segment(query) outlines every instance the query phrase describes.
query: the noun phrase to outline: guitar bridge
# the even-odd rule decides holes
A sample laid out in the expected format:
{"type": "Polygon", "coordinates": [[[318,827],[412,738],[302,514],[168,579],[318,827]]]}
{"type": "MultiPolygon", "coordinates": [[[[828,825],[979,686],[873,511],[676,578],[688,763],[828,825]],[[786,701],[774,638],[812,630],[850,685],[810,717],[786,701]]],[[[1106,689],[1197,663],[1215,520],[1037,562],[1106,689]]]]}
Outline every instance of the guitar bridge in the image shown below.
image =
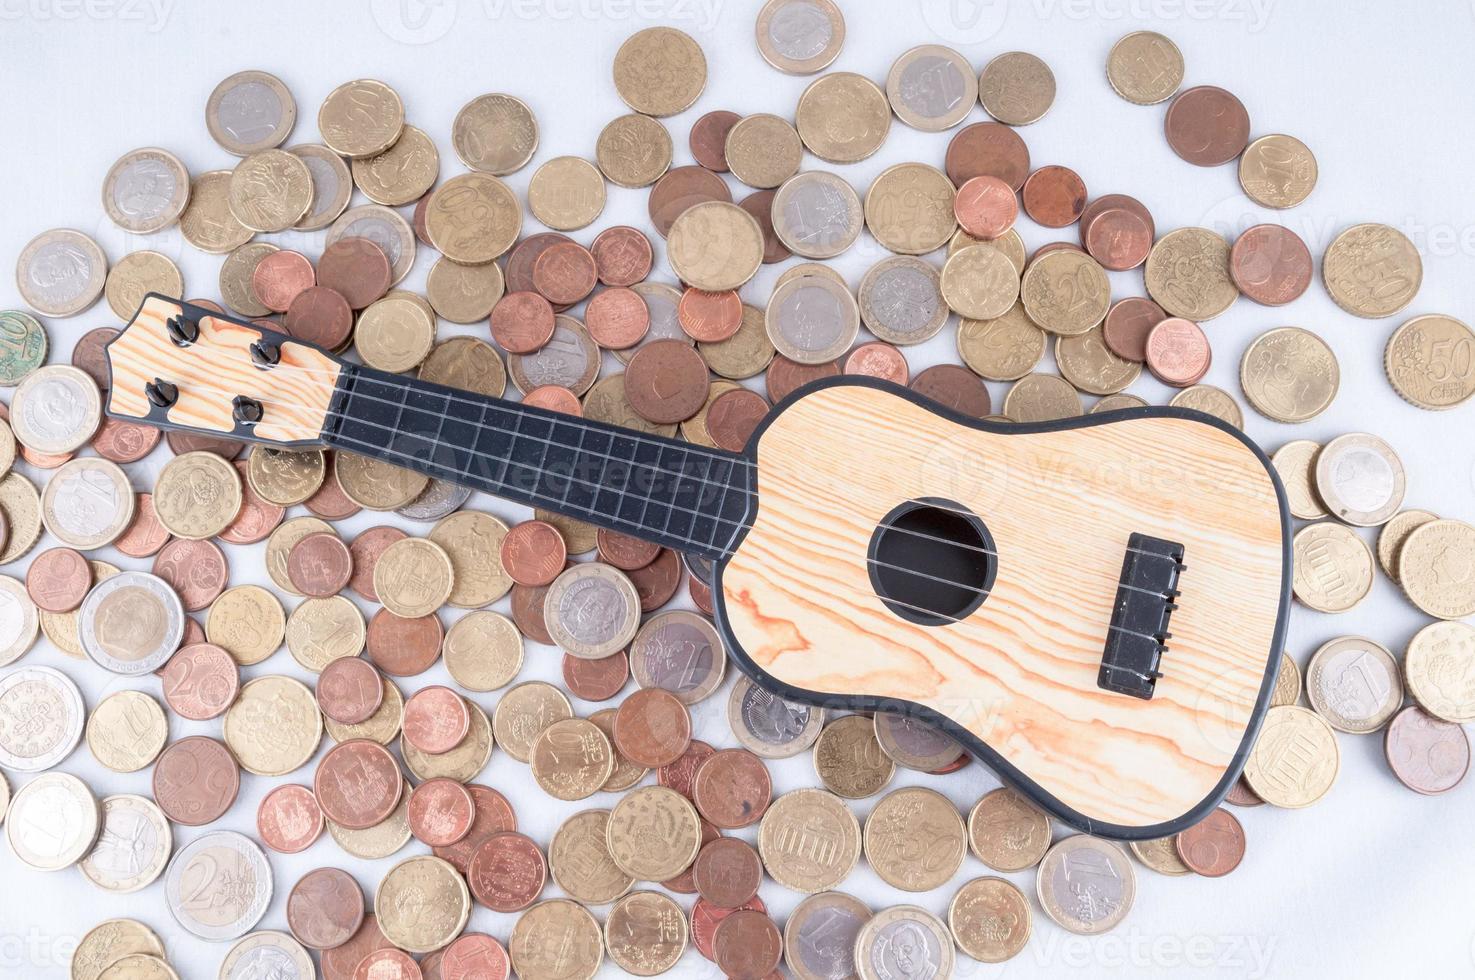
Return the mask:
{"type": "Polygon", "coordinates": [[[1161,660],[1171,634],[1167,629],[1176,605],[1178,578],[1184,569],[1184,545],[1134,532],[1129,538],[1098,678],[1099,688],[1143,699],[1152,699],[1161,660]]]}

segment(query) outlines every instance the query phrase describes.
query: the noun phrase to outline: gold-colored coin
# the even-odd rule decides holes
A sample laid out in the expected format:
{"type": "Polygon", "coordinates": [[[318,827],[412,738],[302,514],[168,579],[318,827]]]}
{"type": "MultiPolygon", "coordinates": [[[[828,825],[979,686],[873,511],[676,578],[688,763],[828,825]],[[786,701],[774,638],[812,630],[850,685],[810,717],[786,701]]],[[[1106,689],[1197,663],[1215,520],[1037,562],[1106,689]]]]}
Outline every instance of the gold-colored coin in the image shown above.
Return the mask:
{"type": "Polygon", "coordinates": [[[1320,444],[1309,440],[1295,440],[1282,445],[1272,456],[1272,461],[1283,483],[1290,511],[1293,516],[1305,520],[1314,520],[1327,516],[1327,511],[1314,490],[1313,473],[1315,459],[1321,448],[1320,444]]]}
{"type": "Polygon", "coordinates": [[[266,242],[249,242],[232,250],[221,265],[218,277],[218,285],[221,298],[229,308],[244,317],[265,317],[273,312],[262,303],[252,284],[252,277],[256,267],[266,256],[280,250],[277,246],[266,242]]]}
{"type": "Polygon", "coordinates": [[[176,456],[167,463],[159,476],[153,492],[153,502],[159,522],[176,537],[192,540],[202,540],[218,534],[233,522],[241,507],[243,497],[239,471],[220,456],[210,452],[194,451],[176,456]]]}
{"type": "Polygon", "coordinates": [[[442,519],[430,531],[427,538],[444,550],[451,561],[453,585],[447,601],[453,606],[461,608],[478,608],[499,599],[510,590],[512,583],[502,564],[500,553],[502,540],[508,532],[507,524],[487,513],[467,510],[454,513],[442,519]]]}
{"type": "Polygon", "coordinates": [[[1409,534],[1418,527],[1437,519],[1437,515],[1423,510],[1411,509],[1398,512],[1381,528],[1376,544],[1376,556],[1379,565],[1387,576],[1397,584],[1398,580],[1398,556],[1409,534]]]}
{"type": "Polygon", "coordinates": [[[550,228],[560,231],[571,231],[587,227],[602,213],[606,200],[604,176],[591,162],[575,156],[560,156],[545,162],[534,173],[528,188],[529,209],[536,218],[550,228]]]}
{"type": "Polygon", "coordinates": [[[956,336],[957,351],[964,364],[981,377],[995,381],[1014,381],[1031,371],[1040,363],[1046,348],[1046,334],[1027,315],[1021,302],[1016,302],[1005,314],[989,320],[960,319],[956,336]]]}
{"type": "Polygon", "coordinates": [[[1183,862],[1177,851],[1175,836],[1129,842],[1129,848],[1142,863],[1158,873],[1170,876],[1182,876],[1191,874],[1192,870],[1183,862]]]}
{"type": "Polygon", "coordinates": [[[504,176],[521,169],[532,157],[540,140],[536,118],[525,103],[510,95],[494,93],[475,97],[460,110],[454,120],[451,139],[456,154],[469,169],[504,176]]]}
{"type": "Polygon", "coordinates": [[[334,453],[334,472],[345,495],[355,503],[366,509],[378,511],[390,511],[403,506],[416,498],[429,482],[429,477],[387,462],[341,450],[334,453]]]}
{"type": "Polygon", "coordinates": [[[1412,531],[1405,540],[1397,558],[1398,580],[1408,598],[1423,612],[1440,619],[1459,620],[1475,614],[1475,526],[1457,520],[1443,519],[1428,522],[1412,531]]]}
{"type": "Polygon", "coordinates": [[[948,258],[941,272],[940,289],[947,306],[964,319],[985,321],[1005,317],[1020,298],[1020,279],[1013,266],[1002,252],[994,249],[964,249],[948,258]]]}
{"type": "MultiPolygon", "coordinates": [[[[708,428],[707,419],[712,404],[722,394],[740,387],[736,382],[717,380],[709,383],[709,393],[706,401],[693,417],[682,422],[679,427],[681,437],[689,442],[711,448],[717,448],[708,428]]],[[[586,417],[591,417],[586,410],[586,417]]]]}
{"type": "Polygon", "coordinates": [[[1205,228],[1188,227],[1175,230],[1159,238],[1149,254],[1144,273],[1148,295],[1170,315],[1201,323],[1226,312],[1239,294],[1229,274],[1229,244],[1219,235],[1205,228]]]}
{"type": "Polygon", "coordinates": [[[1251,789],[1267,802],[1280,807],[1301,808],[1315,803],[1329,791],[1339,771],[1340,755],[1334,732],[1326,721],[1309,709],[1290,705],[1273,707],[1267,712],[1258,738],[1245,763],[1244,776],[1251,789]]]}
{"type": "Polygon", "coordinates": [[[281,776],[296,770],[310,760],[317,750],[323,734],[322,718],[312,691],[295,679],[279,675],[264,675],[249,681],[242,686],[237,699],[224,716],[221,736],[241,767],[251,773],[264,776],[281,776]]]}
{"type": "Polygon", "coordinates": [[[984,963],[999,963],[1015,957],[1027,945],[1032,929],[1032,913],[1030,903],[1019,888],[1003,878],[989,876],[972,879],[961,887],[948,906],[948,925],[959,948],[970,957],[984,963]]]}
{"type": "Polygon", "coordinates": [[[647,786],[633,791],[620,799],[610,813],[606,835],[610,856],[621,869],[633,878],[651,881],[663,881],[676,877],[693,863],[701,844],[701,823],[693,804],[679,793],[665,786],[647,786]]]}
{"type": "Polygon", "coordinates": [[[509,756],[520,762],[528,763],[537,738],[545,728],[557,722],[574,717],[572,707],[566,695],[553,685],[539,681],[527,681],[512,687],[500,699],[493,713],[492,724],[496,741],[509,756]]]}
{"type": "Polygon", "coordinates": [[[439,155],[433,140],[419,128],[406,124],[393,145],[378,154],[353,159],[350,166],[353,183],[371,200],[382,205],[397,207],[415,202],[429,190],[439,175],[439,155]]]}
{"type": "Polygon", "coordinates": [[[762,189],[776,188],[798,172],[802,160],[803,146],[798,133],[788,121],[772,114],[760,113],[743,118],[729,130],[725,145],[725,156],[732,175],[750,187],[762,189]]]}
{"type": "Polygon", "coordinates": [[[311,173],[302,159],[284,150],[268,149],[247,156],[232,171],[226,200],[232,214],[241,225],[258,232],[279,232],[289,229],[306,214],[312,202],[313,190],[311,173]]]}
{"type": "Polygon", "coordinates": [[[453,586],[453,566],[447,552],[432,541],[423,538],[405,537],[391,544],[381,555],[374,568],[373,577],[374,588],[385,610],[403,618],[415,618],[432,614],[449,599],[453,586]]]}
{"type": "Polygon", "coordinates": [[[1167,100],[1177,92],[1186,72],[1181,50],[1169,39],[1157,32],[1137,31],[1126,35],[1117,41],[1109,53],[1107,64],[1107,78],[1113,89],[1124,99],[1138,105],[1153,105],[1167,100]]]}
{"type": "Polygon", "coordinates": [[[837,72],[823,75],[808,86],[799,101],[796,111],[797,131],[805,146],[818,157],[832,163],[854,163],[872,156],[885,142],[891,123],[891,107],[883,90],[867,77],[848,72],[837,72]]]}
{"type": "Polygon", "coordinates": [[[17,453],[17,445],[13,431],[6,420],[0,419],[0,479],[9,473],[15,461],[17,453]]]}
{"type": "Polygon", "coordinates": [[[722,201],[706,201],[688,208],[677,217],[667,237],[668,261],[679,279],[690,286],[712,292],[735,290],[748,282],[761,266],[764,250],[763,233],[756,220],[741,207],[722,201]]]}
{"type": "Polygon", "coordinates": [[[1142,364],[1119,357],[1105,344],[1103,328],[1099,324],[1084,333],[1072,336],[1056,336],[1055,353],[1060,373],[1079,390],[1092,394],[1102,396],[1119,392],[1133,384],[1140,376],[1142,364]]]}
{"type": "Polygon", "coordinates": [[[967,850],[964,822],[951,801],[934,790],[913,786],[893,790],[877,803],[866,820],[863,836],[864,852],[868,863],[882,880],[904,891],[927,891],[945,884],[960,867],[967,850]]]}
{"type": "Polygon", "coordinates": [[[508,950],[515,975],[526,980],[591,980],[598,973],[603,959],[604,945],[599,923],[589,911],[575,901],[555,899],[538,903],[522,914],[514,925],[508,944],[508,950]]]}
{"type": "Polygon", "coordinates": [[[291,506],[304,502],[320,489],[326,475],[326,458],[323,451],[315,449],[299,451],[279,449],[263,445],[253,446],[248,459],[247,476],[251,489],[260,497],[279,506],[291,506]]]}
{"type": "Polygon", "coordinates": [[[467,735],[459,745],[445,753],[430,754],[416,748],[403,738],[400,743],[401,754],[410,773],[419,781],[437,778],[448,778],[463,783],[471,782],[483,771],[488,763],[495,742],[490,721],[483,710],[473,702],[467,701],[471,721],[467,735]]]}
{"type": "Polygon", "coordinates": [[[1293,538],[1294,575],[1293,588],[1295,596],[1311,609],[1328,613],[1343,612],[1356,606],[1370,592],[1373,575],[1373,557],[1367,545],[1345,525],[1323,520],[1303,528],[1293,538]]]}
{"type": "Polygon", "coordinates": [[[225,649],[239,666],[249,666],[263,661],[276,651],[283,641],[286,625],[285,615],[281,604],[270,591],[258,585],[241,585],[226,590],[212,603],[206,616],[205,631],[208,642],[225,649]]]}
{"type": "Polygon", "coordinates": [[[1340,376],[1338,362],[1330,347],[1316,334],[1298,327],[1283,327],[1268,331],[1256,338],[1245,351],[1240,366],[1241,385],[1251,405],[1265,416],[1284,423],[1304,422],[1318,415],[1330,405],[1339,390],[1340,376]]]}
{"type": "Polygon", "coordinates": [[[609,739],[598,726],[585,719],[572,718],[556,722],[543,730],[534,742],[530,758],[531,772],[536,783],[554,798],[569,801],[585,799],[599,791],[613,773],[615,764],[613,749],[609,739]]]}
{"type": "Polygon", "coordinates": [[[1475,630],[1468,623],[1448,621],[1430,624],[1416,633],[1405,652],[1404,673],[1409,692],[1426,711],[1439,718],[1459,725],[1475,721],[1475,630]]]}
{"type": "Polygon", "coordinates": [[[231,212],[228,201],[231,171],[219,170],[200,174],[192,180],[189,201],[180,219],[180,230],[186,241],[195,248],[210,254],[225,254],[250,241],[254,232],[238,221],[231,212]]]}
{"type": "Polygon", "coordinates": [[[723,341],[698,343],[696,348],[712,371],[723,378],[739,380],[757,376],[767,369],[775,354],[775,348],[767,336],[765,311],[745,302],[741,324],[737,333],[723,341]]]}
{"type": "Polygon", "coordinates": [[[832,721],[825,726],[815,743],[813,757],[815,770],[825,788],[836,795],[848,799],[862,799],[876,794],[890,782],[895,772],[895,763],[882,749],[876,736],[874,724],[868,717],[860,715],[846,715],[832,721]]]}
{"type": "Polygon", "coordinates": [[[1169,403],[1170,406],[1191,409],[1206,413],[1220,419],[1241,430],[1244,428],[1244,417],[1242,411],[1231,394],[1213,385],[1199,384],[1181,390],[1173,396],[1169,403]]]}
{"type": "Polygon", "coordinates": [[[146,954],[130,954],[119,959],[104,969],[97,980],[179,980],[179,974],[162,958],[146,954]]]}
{"type": "Polygon", "coordinates": [[[1255,139],[1244,151],[1240,159],[1238,171],[1239,181],[1246,195],[1263,206],[1278,209],[1294,207],[1304,201],[1315,187],[1318,176],[1317,161],[1309,148],[1300,140],[1284,134],[1273,134],[1255,139]]]}
{"type": "MultiPolygon", "coordinates": [[[[1062,336],[1076,336],[1085,333],[1102,322],[1111,305],[1110,283],[1103,268],[1089,254],[1071,249],[1059,249],[1038,257],[1027,267],[1021,281],[1020,298],[1029,317],[1043,329],[1062,336]]],[[[975,253],[973,249],[961,251],[960,257],[975,253]]]]}
{"type": "Polygon", "coordinates": [[[840,884],[855,866],[862,849],[860,826],[855,816],[842,800],[828,792],[813,788],[791,791],[774,800],[765,813],[759,827],[758,846],[761,859],[770,877],[783,886],[808,895],[829,890],[840,884]]]}
{"type": "Polygon", "coordinates": [[[501,397],[506,387],[507,372],[500,355],[492,345],[475,337],[460,336],[452,338],[436,345],[419,365],[418,377],[423,380],[494,397],[501,397]]]}
{"type": "Polygon", "coordinates": [[[39,537],[42,530],[40,497],[33,483],[19,472],[12,471],[0,479],[0,513],[3,513],[9,534],[0,550],[0,564],[7,564],[16,560],[29,551],[39,537]]]}
{"type": "Polygon", "coordinates": [[[1078,392],[1071,384],[1058,376],[1032,372],[1017,380],[1006,394],[1002,407],[1004,415],[1013,422],[1041,422],[1076,417],[1084,412],[1078,392]]]}
{"type": "Polygon", "coordinates": [[[894,253],[918,255],[929,253],[948,243],[957,228],[953,205],[956,191],[950,179],[937,168],[922,163],[904,163],[887,168],[873,181],[864,199],[866,225],[880,244],[894,253]]]}
{"type": "Polygon", "coordinates": [[[521,670],[524,655],[523,638],[511,620],[501,614],[485,610],[476,610],[456,621],[446,633],[442,647],[442,656],[448,672],[458,685],[470,691],[485,692],[499,689],[510,683],[521,670]]]}
{"type": "Polygon", "coordinates": [[[589,720],[599,726],[614,747],[615,763],[614,771],[601,789],[605,792],[623,792],[637,785],[648,773],[647,769],[632,762],[621,753],[618,746],[614,746],[613,729],[617,708],[606,708],[589,715],[589,720]]]}
{"type": "Polygon", "coordinates": [[[433,314],[429,315],[415,302],[405,297],[391,295],[375,301],[360,314],[354,332],[354,346],[366,365],[393,373],[409,371],[421,363],[434,345],[435,325],[433,314]]]}
{"type": "Polygon", "coordinates": [[[956,126],[966,118],[977,99],[977,80],[971,63],[960,53],[944,46],[929,44],[909,49],[894,62],[887,76],[886,93],[891,109],[904,124],[925,132],[941,132],[956,126]]]}
{"type": "Polygon", "coordinates": [[[358,655],[365,647],[366,627],[362,613],[352,601],[341,595],[305,599],[293,610],[286,623],[285,639],[289,654],[303,667],[315,673],[320,672],[334,660],[358,655]]]}
{"type": "Polygon", "coordinates": [[[665,27],[652,27],[637,32],[622,44],[614,58],[613,77],[618,95],[636,112],[659,117],[676,115],[693,105],[705,87],[707,72],[706,60],[699,44],[683,31],[665,27]]]}
{"type": "Polygon", "coordinates": [[[1417,250],[1405,235],[1390,226],[1376,223],[1365,223],[1350,227],[1338,235],[1327,248],[1322,261],[1323,280],[1333,300],[1346,312],[1365,318],[1380,318],[1395,314],[1411,303],[1422,283],[1422,261],[1417,250]]]}
{"type": "Polygon", "coordinates": [[[949,241],[947,251],[948,258],[965,248],[979,246],[995,248],[1003,252],[1022,278],[1027,264],[1026,251],[1022,239],[1017,232],[1012,228],[1002,236],[993,240],[975,238],[962,229],[958,229],[949,241]]]}
{"type": "Polygon", "coordinates": [[[493,261],[507,251],[516,240],[522,225],[522,209],[515,195],[501,180],[488,174],[470,173],[455,177],[433,191],[425,211],[425,230],[432,244],[451,260],[467,264],[481,264],[493,261]]]}
{"type": "MultiPolygon", "coordinates": [[[[80,633],[81,618],[79,609],[60,614],[44,611],[39,612],[39,622],[41,630],[52,644],[64,654],[79,659],[86,656],[80,633]]],[[[118,574],[121,569],[106,562],[88,560],[94,586],[118,574]]]]}
{"type": "MultiPolygon", "coordinates": [[[[287,557],[294,545],[309,534],[321,532],[336,533],[331,525],[315,517],[304,516],[290,519],[277,526],[271,533],[267,541],[265,564],[268,575],[276,586],[291,595],[298,596],[303,595],[291,583],[287,570],[287,557]]],[[[339,461],[344,454],[340,452],[335,455],[339,461]]]]}
{"type": "Polygon", "coordinates": [[[363,860],[381,860],[398,852],[410,841],[412,834],[408,819],[408,803],[410,792],[406,789],[402,794],[401,800],[393,814],[380,823],[365,829],[351,829],[343,827],[331,820],[325,820],[329,835],[347,853],[363,860]]]}
{"type": "Polygon", "coordinates": [[[1287,654],[1282,651],[1280,666],[1275,686],[1272,690],[1270,702],[1271,706],[1286,705],[1294,705],[1298,703],[1302,688],[1302,680],[1300,671],[1294,660],[1287,654]]]}
{"type": "Polygon", "coordinates": [[[106,967],[128,955],[141,954],[163,957],[165,953],[161,940],[150,928],[132,919],[121,918],[104,921],[84,934],[72,954],[69,969],[70,980],[98,980],[106,967]]]}
{"type": "Polygon", "coordinates": [[[968,819],[968,838],[970,849],[986,865],[995,871],[1012,872],[1025,870],[1038,864],[1052,841],[1048,817],[1021,794],[1007,787],[1001,787],[985,794],[971,810],[968,819]]]}
{"type": "Polygon", "coordinates": [[[607,841],[608,809],[591,809],[575,814],[558,827],[551,840],[548,851],[549,870],[556,884],[578,901],[595,905],[607,904],[626,894],[633,885],[635,879],[621,870],[610,856],[607,841]]]}
{"type": "Polygon", "coordinates": [[[1013,126],[1027,125],[1041,119],[1053,104],[1056,91],[1055,78],[1048,66],[1039,58],[1026,52],[1014,51],[995,56],[982,70],[978,84],[980,102],[989,115],[1001,122],[1013,126]]]}
{"type": "Polygon", "coordinates": [[[318,115],[318,127],[324,142],[339,155],[352,158],[373,156],[387,150],[399,139],[405,123],[404,106],[398,94],[383,82],[367,79],[358,79],[340,85],[325,98],[318,115]]]}
{"type": "Polygon", "coordinates": [[[143,250],[128,253],[108,270],[105,282],[104,295],[110,309],[121,320],[130,320],[141,306],[145,295],[150,292],[157,292],[167,296],[183,296],[183,278],[178,266],[167,257],[156,251],[143,250]]]}
{"type": "Polygon", "coordinates": [[[427,274],[426,295],[436,314],[445,319],[457,324],[470,324],[486,319],[497,302],[505,293],[505,279],[500,267],[494,262],[478,266],[458,264],[443,256],[436,260],[427,274]]]}
{"type": "Polygon", "coordinates": [[[103,699],[87,718],[86,741],[95,759],[106,768],[119,773],[137,772],[149,766],[163,749],[168,737],[168,725],[164,711],[155,699],[140,691],[127,690],[115,692],[103,699]]]}
{"type": "Polygon", "coordinates": [[[1460,405],[1475,395],[1475,332],[1462,322],[1445,315],[1426,315],[1413,318],[1394,331],[1385,347],[1384,366],[1391,385],[1400,396],[1418,407],[1431,410],[1444,410],[1460,405]]]}
{"type": "Polygon", "coordinates": [[[471,906],[470,892],[463,877],[448,861],[429,855],[420,855],[401,862],[389,870],[381,881],[374,897],[374,910],[379,928],[391,943],[408,952],[422,954],[445,946],[463,930],[469,918],[471,906]]]}
{"type": "Polygon", "coordinates": [[[1088,412],[1091,414],[1135,408],[1148,407],[1148,402],[1144,399],[1135,395],[1123,393],[1118,393],[1101,398],[1088,412]]]}
{"type": "Polygon", "coordinates": [[[657,119],[637,113],[631,113],[616,118],[605,126],[597,139],[595,157],[599,169],[610,182],[622,187],[637,188],[649,186],[666,173],[673,160],[673,145],[669,132],[657,119]]]}
{"type": "Polygon", "coordinates": [[[609,910],[604,927],[605,941],[612,961],[627,973],[636,976],[647,977],[662,974],[674,967],[686,949],[689,939],[689,927],[685,913],[668,895],[654,891],[638,891],[621,899],[609,910]]]}
{"type": "Polygon", "coordinates": [[[402,725],[404,702],[403,695],[387,676],[382,679],[383,693],[380,707],[365,721],[349,725],[338,722],[324,716],[324,724],[328,734],[338,743],[360,738],[372,740],[382,745],[390,745],[398,735],[402,725]]]}

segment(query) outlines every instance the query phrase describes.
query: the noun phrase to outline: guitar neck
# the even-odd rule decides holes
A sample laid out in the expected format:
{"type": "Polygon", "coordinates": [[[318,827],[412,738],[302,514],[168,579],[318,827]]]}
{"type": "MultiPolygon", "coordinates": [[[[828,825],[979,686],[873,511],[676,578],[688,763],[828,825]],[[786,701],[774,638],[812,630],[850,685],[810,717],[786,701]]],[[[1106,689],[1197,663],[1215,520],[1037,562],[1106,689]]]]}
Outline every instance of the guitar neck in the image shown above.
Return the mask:
{"type": "Polygon", "coordinates": [[[716,559],[729,555],[755,509],[756,481],[751,461],[739,455],[359,366],[345,365],[337,383],[323,437],[329,446],[392,463],[414,471],[638,537],[681,551],[716,559]]]}

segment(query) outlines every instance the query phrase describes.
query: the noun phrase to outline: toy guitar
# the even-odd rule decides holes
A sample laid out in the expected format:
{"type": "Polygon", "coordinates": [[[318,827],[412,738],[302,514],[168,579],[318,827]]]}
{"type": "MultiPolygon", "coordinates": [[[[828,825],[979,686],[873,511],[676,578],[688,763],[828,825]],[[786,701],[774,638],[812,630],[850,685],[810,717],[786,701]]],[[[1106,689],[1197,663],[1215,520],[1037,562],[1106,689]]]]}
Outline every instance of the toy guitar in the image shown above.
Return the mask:
{"type": "Polygon", "coordinates": [[[1204,414],[1167,408],[1140,408],[1043,424],[994,424],[965,418],[894,385],[854,377],[811,384],[777,404],[739,455],[352,365],[310,344],[153,293],[107,351],[112,376],[107,411],[113,417],[284,447],[322,446],[357,453],[711,559],[715,618],[733,659],[762,686],[791,700],[851,709],[903,711],[944,730],[1056,818],[1090,833],[1126,840],[1167,836],[1203,818],[1237,778],[1267,707],[1281,654],[1289,592],[1288,514],[1282,488],[1264,454],[1237,430],[1204,414]]]}

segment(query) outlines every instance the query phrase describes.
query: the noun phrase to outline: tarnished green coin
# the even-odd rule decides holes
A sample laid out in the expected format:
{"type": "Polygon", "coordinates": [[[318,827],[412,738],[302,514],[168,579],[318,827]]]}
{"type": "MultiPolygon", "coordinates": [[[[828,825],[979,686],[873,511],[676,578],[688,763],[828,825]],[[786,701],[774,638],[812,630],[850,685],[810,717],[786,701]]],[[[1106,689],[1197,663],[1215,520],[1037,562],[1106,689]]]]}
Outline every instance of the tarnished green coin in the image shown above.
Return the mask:
{"type": "Polygon", "coordinates": [[[0,386],[13,387],[44,362],[48,348],[47,335],[41,323],[27,312],[14,310],[0,311],[0,386]]]}

